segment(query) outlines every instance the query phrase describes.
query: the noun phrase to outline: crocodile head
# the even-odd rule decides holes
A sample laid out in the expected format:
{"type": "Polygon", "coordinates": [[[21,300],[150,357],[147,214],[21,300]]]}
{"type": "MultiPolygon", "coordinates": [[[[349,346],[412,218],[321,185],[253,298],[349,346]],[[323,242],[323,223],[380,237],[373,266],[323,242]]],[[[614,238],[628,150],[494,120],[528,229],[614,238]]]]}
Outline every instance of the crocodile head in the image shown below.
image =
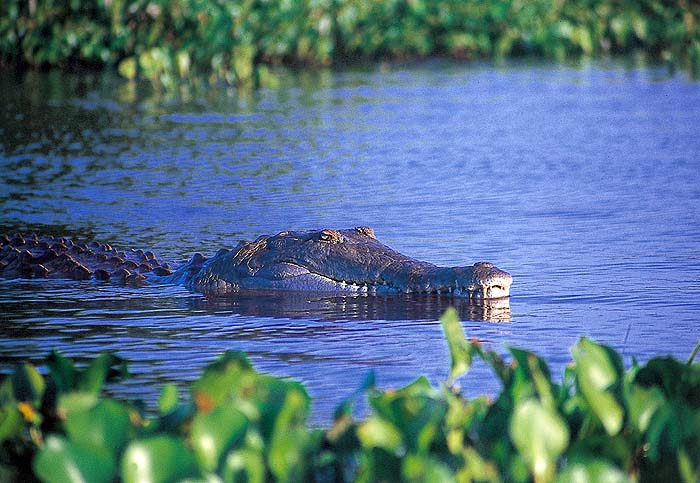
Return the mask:
{"type": "Polygon", "coordinates": [[[271,236],[263,236],[252,242],[242,242],[233,250],[221,250],[209,260],[191,261],[177,272],[178,281],[201,291],[227,292],[248,289],[298,290],[326,292],[393,293],[435,293],[469,297],[476,300],[504,298],[508,296],[513,277],[486,261],[463,267],[440,267],[408,257],[388,247],[377,240],[372,229],[367,227],[359,227],[354,229],[284,232],[271,236]]]}

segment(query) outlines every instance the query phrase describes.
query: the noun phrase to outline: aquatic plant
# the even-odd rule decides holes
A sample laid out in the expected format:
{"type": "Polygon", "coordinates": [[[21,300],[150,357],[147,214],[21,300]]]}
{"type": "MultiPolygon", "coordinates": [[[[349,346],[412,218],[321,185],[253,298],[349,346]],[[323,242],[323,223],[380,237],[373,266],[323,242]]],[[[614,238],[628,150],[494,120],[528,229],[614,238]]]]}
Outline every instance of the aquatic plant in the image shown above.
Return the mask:
{"type": "Polygon", "coordinates": [[[190,398],[180,399],[176,386],[166,385],[162,390],[156,414],[147,412],[141,405],[105,396],[103,384],[127,375],[126,363],[117,356],[104,353],[83,368],[56,352],[49,355],[44,376],[32,364],[22,364],[0,383],[0,476],[5,481],[25,481],[30,471],[43,483],[108,482],[251,482],[494,481],[536,482],[567,481],[668,481],[697,482],[700,477],[700,364],[690,358],[686,364],[671,357],[658,357],[625,370],[618,352],[584,337],[571,350],[573,358],[559,383],[554,383],[545,361],[529,351],[509,347],[510,362],[477,341],[465,339],[455,311],[450,309],[441,320],[451,356],[449,380],[435,388],[423,376],[398,391],[376,389],[371,373],[358,389],[339,405],[328,429],[310,428],[306,421],[311,400],[301,383],[257,372],[243,353],[228,351],[205,368],[201,377],[190,386],[190,398]],[[455,385],[477,358],[487,362],[503,385],[495,400],[485,396],[469,399],[460,394],[455,385]],[[354,399],[367,392],[371,412],[364,420],[356,421],[351,414],[354,399]]]}
{"type": "Polygon", "coordinates": [[[195,76],[230,84],[263,84],[274,82],[269,67],[277,64],[323,66],[364,60],[413,58],[438,55],[460,58],[491,58],[532,55],[561,59],[571,56],[590,56],[641,51],[673,65],[686,65],[696,74],[700,65],[700,4],[692,1],[630,0],[515,1],[509,0],[472,1],[450,0],[302,0],[298,1],[228,0],[29,0],[7,0],[0,3],[0,65],[45,67],[104,66],[116,68],[126,79],[145,78],[157,86],[172,87],[195,76]]]}

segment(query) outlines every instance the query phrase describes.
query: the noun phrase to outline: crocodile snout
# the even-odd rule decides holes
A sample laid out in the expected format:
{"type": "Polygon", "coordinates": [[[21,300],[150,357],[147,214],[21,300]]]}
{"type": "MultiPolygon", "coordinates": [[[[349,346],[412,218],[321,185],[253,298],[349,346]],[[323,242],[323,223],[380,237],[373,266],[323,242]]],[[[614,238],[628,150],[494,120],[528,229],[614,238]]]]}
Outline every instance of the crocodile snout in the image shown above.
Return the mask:
{"type": "Polygon", "coordinates": [[[471,269],[473,274],[472,283],[469,288],[470,297],[477,299],[495,299],[508,297],[510,293],[510,287],[512,283],[512,276],[508,273],[498,268],[490,262],[476,262],[471,269]]]}

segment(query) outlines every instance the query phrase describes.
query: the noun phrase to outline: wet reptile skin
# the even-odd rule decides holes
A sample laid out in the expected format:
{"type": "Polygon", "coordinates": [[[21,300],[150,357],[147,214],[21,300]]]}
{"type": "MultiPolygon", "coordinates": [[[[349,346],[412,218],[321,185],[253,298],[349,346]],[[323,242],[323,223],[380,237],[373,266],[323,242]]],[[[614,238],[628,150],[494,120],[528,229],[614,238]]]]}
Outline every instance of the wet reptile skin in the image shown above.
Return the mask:
{"type": "Polygon", "coordinates": [[[379,242],[369,226],[344,230],[322,230],[283,232],[270,236],[262,236],[252,242],[241,242],[233,250],[222,249],[209,259],[197,253],[189,262],[176,266],[160,261],[151,251],[135,250],[119,250],[107,244],[97,242],[77,243],[69,239],[33,235],[25,237],[19,234],[0,236],[0,278],[57,278],[111,280],[121,283],[143,283],[147,281],[182,284],[194,291],[228,293],[251,289],[345,293],[431,293],[482,299],[507,298],[513,278],[487,261],[461,267],[441,267],[406,256],[379,242]]]}

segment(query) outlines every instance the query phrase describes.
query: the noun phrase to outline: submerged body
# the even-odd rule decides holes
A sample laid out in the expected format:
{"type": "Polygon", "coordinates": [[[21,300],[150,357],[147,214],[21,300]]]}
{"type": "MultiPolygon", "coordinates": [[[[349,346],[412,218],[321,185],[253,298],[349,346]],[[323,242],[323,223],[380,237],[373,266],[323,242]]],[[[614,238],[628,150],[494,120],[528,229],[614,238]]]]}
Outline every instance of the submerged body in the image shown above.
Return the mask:
{"type": "Polygon", "coordinates": [[[68,240],[34,236],[26,239],[18,235],[0,237],[0,277],[8,278],[29,277],[55,277],[85,279],[116,279],[124,282],[144,280],[181,284],[193,290],[210,293],[230,293],[242,290],[283,290],[343,293],[432,293],[468,297],[475,300],[508,298],[512,277],[489,262],[480,262],[464,267],[441,267],[414,259],[395,251],[377,240],[371,227],[359,227],[353,229],[282,232],[272,236],[263,236],[252,242],[241,242],[234,250],[220,249],[211,259],[197,254],[188,262],[174,269],[158,260],[151,252],[138,251],[120,252],[108,245],[98,243],[76,244],[68,240]]]}

